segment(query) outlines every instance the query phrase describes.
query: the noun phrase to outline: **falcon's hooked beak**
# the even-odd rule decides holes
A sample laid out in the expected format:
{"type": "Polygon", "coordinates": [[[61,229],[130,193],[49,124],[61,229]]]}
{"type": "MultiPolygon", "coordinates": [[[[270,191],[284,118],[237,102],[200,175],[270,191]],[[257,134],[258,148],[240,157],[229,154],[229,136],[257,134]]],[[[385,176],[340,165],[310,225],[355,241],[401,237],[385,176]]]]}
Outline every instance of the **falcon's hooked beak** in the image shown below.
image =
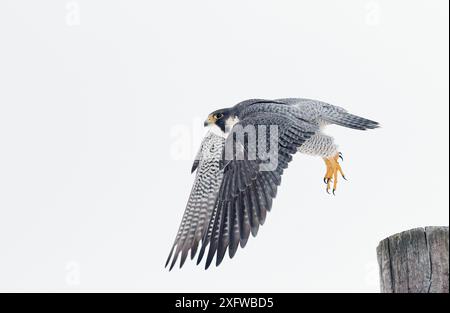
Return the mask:
{"type": "Polygon", "coordinates": [[[209,125],[215,124],[215,123],[217,120],[214,116],[213,114],[210,114],[207,119],[206,119],[204,123],[204,127],[211,126],[209,125]]]}

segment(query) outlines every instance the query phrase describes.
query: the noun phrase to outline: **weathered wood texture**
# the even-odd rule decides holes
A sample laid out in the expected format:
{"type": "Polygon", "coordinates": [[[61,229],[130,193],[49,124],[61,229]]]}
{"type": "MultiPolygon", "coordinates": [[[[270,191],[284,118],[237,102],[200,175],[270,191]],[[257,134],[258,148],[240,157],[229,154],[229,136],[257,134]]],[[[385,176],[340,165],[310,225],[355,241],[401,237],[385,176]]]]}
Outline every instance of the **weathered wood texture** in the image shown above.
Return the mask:
{"type": "Polygon", "coordinates": [[[381,292],[386,293],[449,293],[449,231],[448,227],[426,227],[409,230],[392,236],[381,241],[377,249],[377,254],[380,271],[381,292]]]}

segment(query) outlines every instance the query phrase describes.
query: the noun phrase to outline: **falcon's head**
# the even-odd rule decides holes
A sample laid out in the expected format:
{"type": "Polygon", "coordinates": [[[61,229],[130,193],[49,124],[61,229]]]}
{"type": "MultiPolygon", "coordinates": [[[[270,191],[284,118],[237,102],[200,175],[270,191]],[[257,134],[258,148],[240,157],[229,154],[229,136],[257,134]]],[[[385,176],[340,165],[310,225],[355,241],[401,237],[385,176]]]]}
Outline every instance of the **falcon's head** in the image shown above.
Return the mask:
{"type": "Polygon", "coordinates": [[[221,131],[225,133],[229,131],[234,124],[239,121],[238,120],[234,113],[233,115],[232,109],[223,109],[215,111],[208,115],[208,118],[205,120],[204,125],[205,127],[214,125],[218,126],[221,130],[221,131]]]}

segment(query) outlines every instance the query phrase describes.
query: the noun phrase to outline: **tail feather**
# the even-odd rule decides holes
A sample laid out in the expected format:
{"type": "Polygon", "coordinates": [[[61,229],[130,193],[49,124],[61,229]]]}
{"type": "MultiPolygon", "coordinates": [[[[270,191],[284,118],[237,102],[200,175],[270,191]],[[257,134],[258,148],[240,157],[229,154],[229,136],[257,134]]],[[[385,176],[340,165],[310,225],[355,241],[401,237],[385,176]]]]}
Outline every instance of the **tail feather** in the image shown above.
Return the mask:
{"type": "Polygon", "coordinates": [[[345,112],[338,115],[328,116],[326,117],[326,121],[338,125],[354,129],[361,130],[374,129],[380,127],[379,123],[377,122],[348,113],[345,112]]]}

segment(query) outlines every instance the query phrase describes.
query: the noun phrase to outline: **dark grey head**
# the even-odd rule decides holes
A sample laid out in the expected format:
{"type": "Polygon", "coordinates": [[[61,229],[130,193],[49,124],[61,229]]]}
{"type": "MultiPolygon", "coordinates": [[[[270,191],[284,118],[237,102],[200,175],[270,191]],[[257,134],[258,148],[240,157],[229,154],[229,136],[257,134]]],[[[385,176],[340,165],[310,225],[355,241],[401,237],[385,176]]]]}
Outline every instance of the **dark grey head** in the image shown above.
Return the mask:
{"type": "Polygon", "coordinates": [[[227,132],[227,126],[229,125],[231,126],[234,119],[235,119],[235,115],[233,114],[233,110],[229,108],[225,108],[227,109],[223,109],[217,110],[208,115],[208,117],[205,121],[204,124],[205,128],[207,126],[215,125],[219,127],[223,132],[227,132]]]}

